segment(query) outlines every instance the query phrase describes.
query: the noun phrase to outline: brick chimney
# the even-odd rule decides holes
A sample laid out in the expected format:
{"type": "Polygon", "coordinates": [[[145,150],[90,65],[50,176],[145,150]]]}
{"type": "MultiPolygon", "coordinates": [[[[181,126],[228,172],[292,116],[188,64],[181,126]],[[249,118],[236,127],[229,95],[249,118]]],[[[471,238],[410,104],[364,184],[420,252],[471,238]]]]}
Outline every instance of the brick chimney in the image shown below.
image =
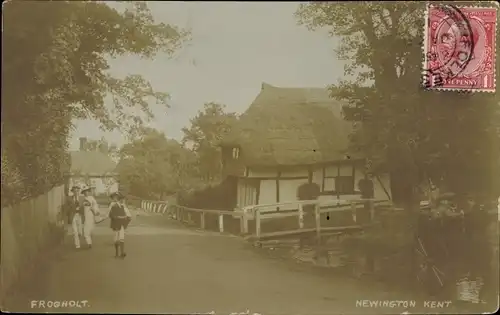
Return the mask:
{"type": "Polygon", "coordinates": [[[86,151],[87,147],[87,138],[85,137],[80,137],[79,139],[80,143],[80,147],[79,150],[82,151],[86,151]]]}

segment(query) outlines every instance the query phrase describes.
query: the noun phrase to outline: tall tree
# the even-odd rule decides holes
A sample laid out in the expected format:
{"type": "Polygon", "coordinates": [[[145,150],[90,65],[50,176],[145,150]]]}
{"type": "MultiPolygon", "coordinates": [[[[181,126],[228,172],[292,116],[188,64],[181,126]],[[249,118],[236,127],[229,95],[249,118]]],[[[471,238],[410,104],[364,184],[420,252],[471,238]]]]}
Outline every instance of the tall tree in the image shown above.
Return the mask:
{"type": "MultiPolygon", "coordinates": [[[[500,194],[500,110],[498,94],[443,92],[426,91],[421,88],[421,72],[424,13],[425,2],[372,2],[358,3],[336,2],[315,2],[301,5],[296,14],[300,22],[312,28],[328,27],[331,35],[340,38],[337,56],[346,61],[345,74],[348,79],[331,88],[333,96],[346,102],[344,109],[346,119],[354,122],[356,128],[352,138],[353,148],[361,151],[370,158],[374,169],[381,168],[391,173],[391,183],[394,202],[403,204],[408,210],[407,222],[402,221],[397,225],[405,227],[403,234],[390,229],[389,233],[373,230],[364,236],[387,241],[382,245],[393,244],[400,234],[410,253],[407,257],[415,257],[415,238],[417,222],[418,196],[417,192],[419,184],[426,179],[444,183],[451,190],[460,193],[473,192],[490,200],[500,194]]],[[[408,274],[410,281],[414,281],[416,272],[415,259],[410,259],[408,265],[413,267],[408,274]]],[[[475,225],[472,235],[479,235],[488,230],[487,225],[475,225]]],[[[478,251],[471,252],[472,246],[462,250],[467,255],[478,255],[478,251]]],[[[498,232],[495,218],[493,231],[492,236],[498,240],[498,232]]],[[[486,244],[487,238],[483,237],[477,246],[486,244]]],[[[492,294],[492,301],[497,302],[498,292],[492,294]]],[[[486,269],[485,279],[494,279],[486,269]]],[[[496,69],[500,68],[500,63],[497,57],[496,69]]],[[[488,250],[484,248],[480,252],[487,255],[488,250]]],[[[495,253],[495,243],[489,251],[495,253]]],[[[478,260],[490,261],[484,256],[478,260]]],[[[497,52],[500,45],[497,40],[497,52]]]]}
{"type": "Polygon", "coordinates": [[[131,194],[138,197],[149,198],[162,198],[167,195],[185,189],[191,185],[196,177],[196,158],[193,152],[185,148],[178,142],[174,140],[166,138],[164,134],[154,129],[146,129],[143,134],[124,146],[120,152],[120,160],[117,167],[119,175],[120,186],[131,194]]]}
{"type": "Polygon", "coordinates": [[[230,112],[226,112],[226,106],[221,104],[211,102],[205,104],[203,110],[200,110],[195,117],[190,120],[191,124],[188,128],[182,128],[184,135],[182,144],[192,146],[192,150],[196,153],[199,161],[199,168],[202,176],[206,181],[211,182],[219,180],[221,172],[221,157],[219,147],[220,142],[223,136],[231,130],[231,126],[237,121],[237,117],[236,113],[230,112]]]}
{"type": "Polygon", "coordinates": [[[121,127],[135,132],[144,122],[136,112],[142,112],[147,119],[153,117],[147,99],[155,100],[160,104],[167,106],[167,93],[155,91],[145,79],[138,75],[131,75],[124,78],[113,77],[109,72],[108,58],[131,54],[146,58],[152,58],[159,52],[173,53],[183,41],[185,34],[173,26],[155,22],[145,2],[124,3],[113,7],[101,1],[10,1],[3,4],[2,115],[2,153],[14,164],[29,194],[35,194],[60,181],[62,174],[61,164],[67,159],[67,138],[72,127],[72,118],[89,118],[99,120],[103,128],[112,129],[121,127]],[[108,95],[113,100],[113,104],[106,104],[105,99],[108,95]]]}
{"type": "Polygon", "coordinates": [[[344,109],[346,119],[353,121],[356,127],[352,139],[353,148],[364,152],[371,160],[373,168],[383,167],[392,174],[393,195],[397,201],[415,204],[417,186],[428,177],[438,181],[442,178],[449,188],[456,191],[475,190],[491,194],[499,171],[498,165],[500,140],[498,132],[499,121],[498,98],[495,94],[438,93],[421,89],[422,44],[425,3],[395,2],[367,2],[362,4],[342,2],[315,2],[301,5],[296,13],[300,23],[307,25],[310,29],[327,28],[331,35],[340,39],[340,44],[336,52],[339,58],[346,61],[345,72],[347,79],[331,89],[333,96],[346,102],[344,109]]]}

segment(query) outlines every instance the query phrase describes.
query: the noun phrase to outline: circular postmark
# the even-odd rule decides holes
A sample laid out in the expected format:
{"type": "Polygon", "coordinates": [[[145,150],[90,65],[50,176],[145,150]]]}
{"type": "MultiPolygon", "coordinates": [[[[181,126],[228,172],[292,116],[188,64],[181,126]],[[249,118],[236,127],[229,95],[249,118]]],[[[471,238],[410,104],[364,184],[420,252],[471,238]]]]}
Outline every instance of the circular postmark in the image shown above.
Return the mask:
{"type": "Polygon", "coordinates": [[[425,31],[426,31],[425,45],[426,49],[424,57],[423,81],[422,86],[427,89],[445,86],[446,82],[460,75],[467,68],[474,56],[475,39],[479,37],[474,33],[470,21],[460,9],[452,5],[429,5],[428,10],[429,15],[425,31]]]}

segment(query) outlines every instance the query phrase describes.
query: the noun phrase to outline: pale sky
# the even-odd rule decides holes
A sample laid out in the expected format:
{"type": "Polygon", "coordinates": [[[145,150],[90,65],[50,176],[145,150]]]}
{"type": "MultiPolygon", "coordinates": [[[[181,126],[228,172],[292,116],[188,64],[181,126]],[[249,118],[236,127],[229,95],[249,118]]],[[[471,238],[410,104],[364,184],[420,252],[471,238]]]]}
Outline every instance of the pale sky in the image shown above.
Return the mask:
{"type": "MultiPolygon", "coordinates": [[[[181,128],[188,125],[189,121],[206,102],[219,102],[227,105],[228,110],[240,113],[245,111],[258,94],[263,82],[282,87],[325,87],[338,81],[343,75],[343,64],[336,56],[333,51],[337,44],[325,31],[308,31],[306,27],[297,25],[294,13],[298,6],[297,2],[266,3],[220,2],[148,2],[157,21],[192,29],[192,39],[188,46],[179,51],[174,59],[160,54],[153,61],[143,60],[136,57],[125,57],[111,61],[111,72],[119,76],[131,74],[140,74],[150,81],[154,88],[170,94],[171,109],[155,109],[155,118],[151,125],[164,132],[168,137],[178,139],[182,137],[181,128]]],[[[78,138],[84,136],[93,139],[99,139],[104,136],[109,142],[121,145],[127,140],[118,132],[108,133],[100,131],[96,121],[76,121],[76,129],[70,141],[71,149],[78,150],[78,138]]]]}

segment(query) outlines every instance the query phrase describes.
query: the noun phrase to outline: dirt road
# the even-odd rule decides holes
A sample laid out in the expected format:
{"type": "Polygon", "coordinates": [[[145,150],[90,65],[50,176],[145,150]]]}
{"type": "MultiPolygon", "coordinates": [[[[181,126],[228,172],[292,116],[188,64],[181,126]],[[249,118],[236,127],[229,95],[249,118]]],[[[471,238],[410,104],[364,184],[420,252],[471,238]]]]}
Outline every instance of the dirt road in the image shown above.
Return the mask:
{"type": "MultiPolygon", "coordinates": [[[[367,286],[352,279],[318,273],[312,273],[307,269],[286,261],[265,257],[238,237],[214,233],[191,230],[169,220],[163,216],[142,214],[135,217],[129,228],[126,243],[127,257],[123,260],[114,258],[112,235],[106,220],[95,229],[93,249],[76,251],[71,247],[71,235],[67,236],[65,246],[54,255],[50,264],[43,267],[18,297],[9,304],[8,311],[92,313],[191,313],[195,312],[225,314],[247,311],[264,315],[273,314],[400,314],[405,307],[381,306],[361,306],[363,300],[380,301],[409,300],[402,293],[386,292],[374,285],[367,286]]],[[[408,309],[412,314],[423,308],[420,300],[415,308],[408,309]]],[[[448,312],[441,308],[426,311],[431,312],[448,312]]]]}

